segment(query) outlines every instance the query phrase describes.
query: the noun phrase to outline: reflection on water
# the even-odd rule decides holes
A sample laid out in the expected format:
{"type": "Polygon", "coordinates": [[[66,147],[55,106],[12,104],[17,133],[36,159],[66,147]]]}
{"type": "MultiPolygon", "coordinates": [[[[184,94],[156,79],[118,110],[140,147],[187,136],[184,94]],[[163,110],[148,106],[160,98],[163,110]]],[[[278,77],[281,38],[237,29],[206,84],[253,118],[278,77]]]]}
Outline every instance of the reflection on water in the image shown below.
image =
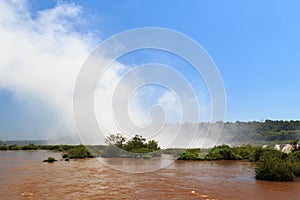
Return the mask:
{"type": "MultiPolygon", "coordinates": [[[[45,151],[32,151],[6,152],[0,151],[0,170],[1,178],[0,199],[113,199],[288,199],[299,199],[300,193],[300,178],[293,182],[278,182],[256,181],[254,178],[254,173],[250,163],[241,161],[220,161],[212,162],[184,161],[177,161],[168,167],[155,172],[134,174],[117,171],[107,167],[94,159],[72,160],[68,162],[61,160],[60,153],[49,152],[45,151]],[[41,161],[51,155],[60,161],[53,163],[45,163],[41,161]]],[[[134,161],[147,168],[147,160],[112,159],[106,161],[115,164],[125,164],[129,168],[134,167],[134,161]]]]}
{"type": "Polygon", "coordinates": [[[152,159],[143,159],[123,158],[124,159],[116,158],[97,158],[97,160],[106,166],[123,172],[136,173],[153,172],[158,170],[159,169],[165,168],[169,166],[175,162],[175,158],[171,155],[164,154],[160,156],[162,157],[155,157],[152,159]]]}

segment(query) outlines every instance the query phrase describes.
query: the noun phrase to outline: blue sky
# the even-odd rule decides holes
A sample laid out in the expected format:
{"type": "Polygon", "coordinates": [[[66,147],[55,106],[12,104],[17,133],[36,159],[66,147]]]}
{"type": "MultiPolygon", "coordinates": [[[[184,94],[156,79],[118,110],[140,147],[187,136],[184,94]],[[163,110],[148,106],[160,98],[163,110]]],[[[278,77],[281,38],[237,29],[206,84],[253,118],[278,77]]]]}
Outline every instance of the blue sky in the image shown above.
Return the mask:
{"type": "MultiPolygon", "coordinates": [[[[83,6],[89,21],[88,25],[91,30],[98,31],[101,37],[106,38],[112,35],[129,29],[149,26],[170,28],[183,33],[194,39],[206,49],[217,65],[223,78],[227,94],[227,120],[233,121],[238,120],[262,120],[267,118],[276,119],[300,119],[300,96],[298,89],[300,82],[298,76],[300,72],[300,16],[299,9],[300,1],[249,1],[245,2],[237,1],[149,1],[107,1],[71,1],[83,6]]],[[[36,8],[45,8],[43,4],[36,8]]]]}
{"type": "MultiPolygon", "coordinates": [[[[112,1],[108,0],[94,1],[42,1],[35,0],[25,3],[28,10],[33,20],[41,10],[50,9],[59,4],[72,4],[80,7],[80,12],[77,17],[66,20],[79,20],[72,28],[72,32],[82,34],[92,34],[92,41],[89,47],[95,47],[98,42],[122,31],[135,28],[146,27],[162,27],[176,30],[194,39],[206,49],[216,64],[223,78],[227,99],[227,104],[225,121],[240,121],[274,119],[300,119],[300,95],[299,91],[300,81],[298,77],[300,73],[300,11],[300,2],[296,0],[286,1],[273,0],[267,1],[260,1],[256,0],[250,1],[169,1],[112,1]]],[[[0,88],[0,130],[7,133],[2,136],[9,139],[8,132],[14,133],[10,137],[20,138],[21,126],[28,132],[34,133],[31,125],[38,122],[40,131],[49,126],[49,121],[57,121],[53,115],[52,111],[37,98],[26,97],[23,101],[15,97],[15,92],[4,84],[0,88]],[[37,101],[41,105],[38,111],[30,112],[31,104],[37,101]]],[[[143,56],[137,63],[152,60],[143,56]]]]}

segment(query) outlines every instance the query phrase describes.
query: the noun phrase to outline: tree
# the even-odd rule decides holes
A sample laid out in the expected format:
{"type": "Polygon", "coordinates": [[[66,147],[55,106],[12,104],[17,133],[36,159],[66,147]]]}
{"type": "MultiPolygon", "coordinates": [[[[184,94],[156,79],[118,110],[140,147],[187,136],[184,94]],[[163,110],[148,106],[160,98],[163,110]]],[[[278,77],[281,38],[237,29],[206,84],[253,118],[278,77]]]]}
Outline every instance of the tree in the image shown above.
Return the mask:
{"type": "Polygon", "coordinates": [[[123,157],[146,158],[150,158],[153,156],[160,156],[160,152],[154,152],[160,149],[157,142],[153,140],[146,142],[146,139],[139,135],[135,135],[133,138],[126,142],[126,139],[120,134],[114,134],[109,136],[108,136],[105,141],[109,146],[105,148],[102,154],[102,157],[123,157]]]}
{"type": "Polygon", "coordinates": [[[125,146],[125,150],[132,151],[130,150],[135,150],[143,148],[146,148],[147,147],[145,143],[146,139],[139,135],[135,135],[130,141],[129,140],[125,146]]]}
{"type": "Polygon", "coordinates": [[[160,149],[158,145],[158,142],[154,141],[155,140],[150,140],[149,142],[148,140],[147,147],[148,149],[155,150],[159,150],[160,149]]]}
{"type": "Polygon", "coordinates": [[[126,138],[121,134],[119,133],[115,134],[112,134],[108,136],[105,140],[105,143],[109,145],[115,145],[120,148],[122,148],[125,142],[126,142],[126,138]]]}

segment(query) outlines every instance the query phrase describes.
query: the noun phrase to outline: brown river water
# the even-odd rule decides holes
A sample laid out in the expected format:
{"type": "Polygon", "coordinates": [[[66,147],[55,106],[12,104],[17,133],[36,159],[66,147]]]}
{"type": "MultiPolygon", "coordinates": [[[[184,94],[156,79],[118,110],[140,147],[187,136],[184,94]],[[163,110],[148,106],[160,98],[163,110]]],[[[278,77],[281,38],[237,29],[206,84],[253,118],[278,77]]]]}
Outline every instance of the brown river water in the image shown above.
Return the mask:
{"type": "MultiPolygon", "coordinates": [[[[286,199],[290,200],[295,199],[300,199],[300,179],[297,179],[293,182],[279,182],[259,181],[255,180],[253,168],[249,162],[243,161],[177,161],[165,168],[153,172],[143,173],[128,173],[115,170],[105,166],[95,159],[84,159],[72,160],[68,162],[61,159],[60,153],[45,151],[0,151],[0,199],[6,200],[13,199],[126,199],[203,199],[207,200],[216,199],[243,199],[247,200],[251,199],[274,200],[286,199]],[[55,157],[60,161],[53,163],[45,163],[41,161],[49,156],[55,157]]],[[[130,162],[137,162],[129,159],[124,159],[126,164],[130,169],[130,162]]],[[[147,165],[147,161],[140,160],[138,165],[147,165]]],[[[121,159],[112,159],[113,162],[119,162],[121,159]]]]}

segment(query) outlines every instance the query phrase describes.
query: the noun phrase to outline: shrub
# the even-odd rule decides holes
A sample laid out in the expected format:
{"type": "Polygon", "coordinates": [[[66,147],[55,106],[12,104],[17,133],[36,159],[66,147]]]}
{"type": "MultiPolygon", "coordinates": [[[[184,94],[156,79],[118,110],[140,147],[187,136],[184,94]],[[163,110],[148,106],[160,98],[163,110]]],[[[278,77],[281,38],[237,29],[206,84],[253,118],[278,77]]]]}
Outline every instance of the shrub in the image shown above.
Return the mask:
{"type": "Polygon", "coordinates": [[[298,151],[295,151],[291,154],[290,154],[293,158],[299,162],[300,162],[300,150],[296,150],[298,151]]]}
{"type": "Polygon", "coordinates": [[[40,147],[32,143],[30,143],[27,145],[22,147],[22,150],[38,150],[39,148],[40,147]]]}
{"type": "Polygon", "coordinates": [[[246,146],[237,147],[233,147],[232,149],[235,154],[240,156],[243,159],[249,159],[250,161],[252,154],[253,156],[253,153],[256,149],[258,147],[254,147],[250,145],[244,145],[246,146]]]}
{"type": "Polygon", "coordinates": [[[255,162],[259,161],[261,156],[264,152],[273,151],[274,151],[274,149],[268,148],[257,147],[255,148],[254,149],[250,155],[249,160],[251,162],[255,162]]]}
{"type": "Polygon", "coordinates": [[[71,159],[74,158],[84,158],[93,157],[90,153],[86,148],[85,146],[81,145],[74,147],[68,150],[63,154],[63,158],[67,158],[67,157],[71,159]]]}
{"type": "Polygon", "coordinates": [[[0,145],[0,150],[9,150],[9,147],[6,145],[2,145],[1,147],[0,145]]]}
{"type": "Polygon", "coordinates": [[[279,181],[289,181],[293,180],[295,176],[293,172],[295,172],[294,163],[289,158],[288,160],[287,154],[285,154],[279,151],[270,149],[267,151],[263,151],[261,155],[260,156],[259,160],[256,164],[256,166],[255,170],[256,176],[254,176],[258,179],[266,180],[279,181]]]}
{"type": "Polygon", "coordinates": [[[300,163],[298,162],[296,162],[290,161],[290,164],[288,165],[290,165],[292,169],[292,173],[296,176],[300,176],[300,163]]]}
{"type": "Polygon", "coordinates": [[[56,159],[52,157],[48,157],[47,159],[42,162],[47,162],[51,163],[57,161],[56,159]]]}
{"type": "Polygon", "coordinates": [[[69,154],[67,153],[65,153],[61,156],[64,158],[69,158],[69,154]]]}
{"type": "Polygon", "coordinates": [[[233,152],[233,150],[227,145],[220,145],[222,146],[217,146],[211,149],[211,150],[205,157],[206,160],[238,160],[242,158],[242,157],[233,152]]]}
{"type": "Polygon", "coordinates": [[[9,150],[22,150],[22,147],[18,145],[11,145],[10,147],[9,145],[9,150]]]}
{"type": "Polygon", "coordinates": [[[188,151],[186,151],[177,159],[180,160],[198,160],[200,159],[198,155],[198,154],[191,152],[187,150],[188,151]]]}
{"type": "Polygon", "coordinates": [[[292,171],[295,176],[300,176],[300,151],[297,151],[293,152],[294,153],[288,155],[288,159],[289,165],[293,166],[292,167],[292,171]]]}

